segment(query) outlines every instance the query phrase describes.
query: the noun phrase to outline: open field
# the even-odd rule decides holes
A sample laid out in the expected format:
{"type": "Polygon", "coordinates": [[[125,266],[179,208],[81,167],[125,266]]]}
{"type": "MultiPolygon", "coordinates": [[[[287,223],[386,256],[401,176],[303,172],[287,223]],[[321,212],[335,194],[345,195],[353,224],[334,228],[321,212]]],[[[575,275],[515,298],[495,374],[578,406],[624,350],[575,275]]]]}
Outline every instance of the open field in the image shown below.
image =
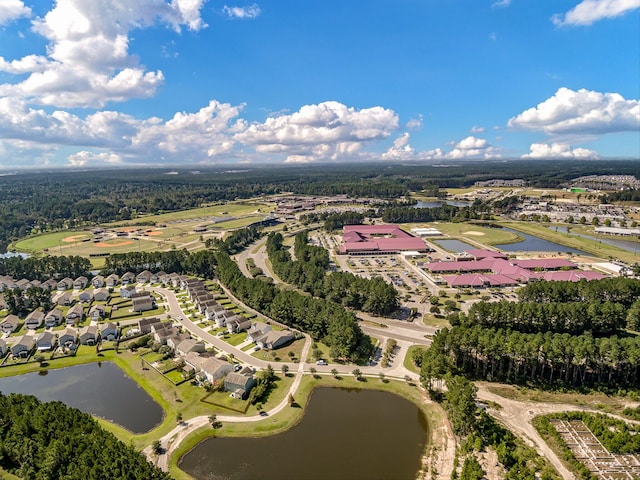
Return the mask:
{"type": "Polygon", "coordinates": [[[114,225],[133,225],[151,222],[160,223],[168,223],[183,220],[192,220],[209,217],[218,217],[247,215],[256,212],[267,214],[275,208],[273,205],[267,204],[236,202],[238,203],[231,203],[215,205],[182,211],[143,216],[130,220],[117,222],[106,226],[110,227],[114,225]]]}
{"type": "Polygon", "coordinates": [[[513,233],[468,222],[462,223],[448,223],[440,222],[432,225],[442,232],[449,235],[463,238],[467,238],[485,244],[490,245],[515,243],[524,239],[513,233]]]}
{"type": "Polygon", "coordinates": [[[249,225],[258,221],[263,220],[264,216],[249,216],[240,218],[226,221],[219,222],[209,226],[210,228],[221,229],[232,229],[241,228],[249,225]]]}
{"type": "Polygon", "coordinates": [[[46,249],[56,249],[59,247],[66,247],[76,242],[69,242],[68,240],[74,239],[79,243],[82,238],[90,238],[92,234],[88,231],[76,231],[67,230],[63,231],[39,235],[27,238],[16,243],[15,248],[20,251],[27,252],[40,252],[46,249]]]}

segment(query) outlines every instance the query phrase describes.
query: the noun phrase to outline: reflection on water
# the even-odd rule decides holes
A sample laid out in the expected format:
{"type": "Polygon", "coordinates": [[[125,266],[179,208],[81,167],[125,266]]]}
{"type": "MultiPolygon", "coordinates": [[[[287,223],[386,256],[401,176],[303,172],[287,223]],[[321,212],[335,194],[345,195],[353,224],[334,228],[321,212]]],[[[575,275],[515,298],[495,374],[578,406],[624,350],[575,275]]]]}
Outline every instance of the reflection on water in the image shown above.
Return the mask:
{"type": "Polygon", "coordinates": [[[504,244],[494,245],[498,248],[504,251],[514,252],[517,251],[544,252],[570,252],[585,255],[591,255],[586,252],[550,241],[528,234],[505,227],[501,227],[502,230],[514,233],[524,238],[524,240],[520,242],[509,244],[504,244]]]}
{"type": "Polygon", "coordinates": [[[415,405],[405,399],[386,392],[329,388],[319,388],[314,391],[301,423],[282,434],[258,438],[214,438],[203,441],[180,460],[179,467],[198,480],[298,479],[305,480],[347,479],[352,480],[414,480],[419,469],[428,431],[425,417],[415,405]]]}
{"type": "Polygon", "coordinates": [[[149,431],[162,420],[163,412],[160,406],[133,380],[112,362],[101,362],[58,369],[42,370],[38,372],[10,377],[0,378],[0,391],[5,394],[14,393],[33,395],[43,401],[59,401],[88,413],[104,418],[120,425],[134,433],[143,433],[149,431]]]}

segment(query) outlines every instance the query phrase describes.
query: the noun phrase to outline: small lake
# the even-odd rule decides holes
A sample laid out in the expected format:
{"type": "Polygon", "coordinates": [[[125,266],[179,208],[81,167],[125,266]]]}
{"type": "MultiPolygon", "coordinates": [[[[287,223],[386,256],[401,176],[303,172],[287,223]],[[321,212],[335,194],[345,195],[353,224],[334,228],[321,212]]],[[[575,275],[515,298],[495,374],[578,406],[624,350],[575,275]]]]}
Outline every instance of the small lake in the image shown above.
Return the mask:
{"type": "Polygon", "coordinates": [[[477,248],[475,246],[457,239],[441,239],[437,240],[429,240],[446,250],[450,252],[459,253],[469,250],[477,248]]]}
{"type": "Polygon", "coordinates": [[[69,406],[118,424],[136,434],[147,432],[161,422],[163,417],[163,410],[139,385],[114,364],[110,362],[100,362],[58,369],[44,370],[46,375],[37,372],[10,377],[0,378],[0,390],[3,394],[16,393],[32,395],[44,402],[53,401],[60,401],[69,406]]]}
{"type": "Polygon", "coordinates": [[[504,251],[513,252],[519,251],[534,252],[570,252],[589,256],[592,255],[583,251],[570,247],[566,246],[528,234],[505,227],[499,229],[514,233],[524,238],[524,240],[520,242],[509,244],[499,244],[494,246],[504,251]]]}
{"type": "MultiPolygon", "coordinates": [[[[574,232],[572,229],[568,234],[594,241],[594,246],[601,243],[617,247],[633,253],[640,253],[640,241],[627,240],[616,238],[612,238],[601,236],[595,236],[574,232]]],[[[549,226],[548,228],[553,231],[557,231],[561,233],[567,233],[568,231],[567,226],[561,226],[555,227],[549,226]]]]}
{"type": "Polygon", "coordinates": [[[276,479],[319,480],[335,479],[364,480],[414,480],[421,465],[421,457],[426,444],[428,431],[426,418],[414,404],[398,396],[385,392],[366,390],[352,390],[322,387],[314,390],[301,423],[284,433],[263,438],[213,438],[203,441],[180,460],[179,467],[198,480],[225,480],[276,479]]]}
{"type": "Polygon", "coordinates": [[[413,206],[416,208],[438,208],[446,204],[451,206],[462,207],[470,206],[471,202],[460,201],[446,200],[440,201],[442,200],[436,200],[432,201],[419,201],[413,206]]]}
{"type": "Polygon", "coordinates": [[[4,253],[0,254],[0,259],[6,258],[19,257],[25,259],[30,257],[30,255],[25,253],[9,252],[4,253]]]}

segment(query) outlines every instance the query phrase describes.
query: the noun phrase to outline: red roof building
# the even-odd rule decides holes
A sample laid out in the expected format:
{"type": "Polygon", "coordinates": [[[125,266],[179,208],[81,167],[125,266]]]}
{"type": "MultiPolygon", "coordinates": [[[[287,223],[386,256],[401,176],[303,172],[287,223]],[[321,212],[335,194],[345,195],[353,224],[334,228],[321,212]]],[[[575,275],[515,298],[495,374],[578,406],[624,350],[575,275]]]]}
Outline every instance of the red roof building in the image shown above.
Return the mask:
{"type": "Polygon", "coordinates": [[[391,254],[403,251],[412,251],[425,252],[430,250],[423,240],[414,236],[403,230],[397,225],[349,225],[344,227],[343,232],[343,243],[339,248],[339,253],[344,254],[391,254]]]}

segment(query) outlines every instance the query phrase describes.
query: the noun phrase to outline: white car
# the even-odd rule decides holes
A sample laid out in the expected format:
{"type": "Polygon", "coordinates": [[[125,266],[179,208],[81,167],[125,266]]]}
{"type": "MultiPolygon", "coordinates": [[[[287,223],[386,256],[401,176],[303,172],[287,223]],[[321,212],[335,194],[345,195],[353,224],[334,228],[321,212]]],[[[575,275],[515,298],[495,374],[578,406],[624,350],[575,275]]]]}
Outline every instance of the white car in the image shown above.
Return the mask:
{"type": "Polygon", "coordinates": [[[319,360],[315,363],[318,365],[320,365],[324,366],[328,365],[328,362],[324,360],[319,360]]]}

